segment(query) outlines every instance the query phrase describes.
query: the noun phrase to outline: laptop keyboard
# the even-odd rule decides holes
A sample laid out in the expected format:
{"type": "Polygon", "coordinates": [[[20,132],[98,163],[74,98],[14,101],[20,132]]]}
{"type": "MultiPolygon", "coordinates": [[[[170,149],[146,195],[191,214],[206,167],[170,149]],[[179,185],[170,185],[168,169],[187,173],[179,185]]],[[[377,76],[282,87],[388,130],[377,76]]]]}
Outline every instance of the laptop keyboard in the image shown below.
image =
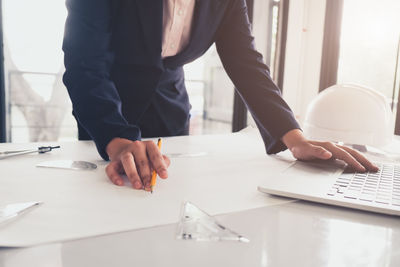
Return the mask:
{"type": "Polygon", "coordinates": [[[370,203],[376,203],[396,206],[400,207],[400,165],[390,164],[385,163],[383,164],[377,164],[379,167],[379,171],[375,173],[345,173],[339,176],[327,194],[332,197],[341,199],[345,198],[350,199],[357,199],[363,202],[370,203]]]}

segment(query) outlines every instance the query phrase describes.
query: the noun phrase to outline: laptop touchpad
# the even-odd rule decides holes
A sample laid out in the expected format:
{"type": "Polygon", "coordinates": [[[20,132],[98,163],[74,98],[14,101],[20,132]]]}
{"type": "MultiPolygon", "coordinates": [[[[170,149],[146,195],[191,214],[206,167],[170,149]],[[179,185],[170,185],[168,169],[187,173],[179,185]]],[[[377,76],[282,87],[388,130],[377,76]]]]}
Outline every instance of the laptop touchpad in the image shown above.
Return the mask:
{"type": "Polygon", "coordinates": [[[336,160],[331,160],[327,161],[308,161],[310,162],[297,161],[293,162],[287,169],[283,171],[284,174],[289,175],[293,174],[297,176],[300,175],[335,175],[339,174],[343,172],[346,166],[343,162],[336,160]]]}

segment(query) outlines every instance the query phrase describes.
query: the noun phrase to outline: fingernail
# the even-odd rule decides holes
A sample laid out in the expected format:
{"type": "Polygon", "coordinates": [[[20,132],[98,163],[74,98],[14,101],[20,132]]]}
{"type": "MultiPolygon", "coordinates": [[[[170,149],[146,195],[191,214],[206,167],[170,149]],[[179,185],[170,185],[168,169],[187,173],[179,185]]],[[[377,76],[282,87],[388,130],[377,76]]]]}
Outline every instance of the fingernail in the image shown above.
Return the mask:
{"type": "Polygon", "coordinates": [[[116,181],[116,182],[118,186],[122,186],[123,185],[123,181],[119,179],[119,180],[116,181]]]}
{"type": "Polygon", "coordinates": [[[165,170],[163,170],[160,172],[160,176],[165,177],[167,176],[167,171],[165,170]]]}

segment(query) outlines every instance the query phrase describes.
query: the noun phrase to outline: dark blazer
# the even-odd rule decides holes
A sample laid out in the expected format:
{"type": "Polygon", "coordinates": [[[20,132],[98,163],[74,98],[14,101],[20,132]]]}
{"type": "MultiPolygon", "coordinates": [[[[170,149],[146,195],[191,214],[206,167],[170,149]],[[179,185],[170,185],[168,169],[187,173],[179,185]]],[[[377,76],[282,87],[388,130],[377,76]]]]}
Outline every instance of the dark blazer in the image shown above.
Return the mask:
{"type": "Polygon", "coordinates": [[[79,123],[94,140],[100,154],[105,159],[109,159],[104,148],[115,136],[139,141],[142,136],[167,136],[183,134],[188,127],[190,106],[184,83],[183,65],[192,61],[204,54],[214,42],[225,69],[254,118],[262,135],[268,153],[276,153],[286,148],[279,139],[288,131],[299,127],[290,109],[281,97],[280,91],[271,79],[268,67],[263,63],[261,55],[255,50],[245,0],[196,0],[195,10],[190,42],[186,49],[177,55],[163,60],[161,57],[163,0],[67,0],[68,17],[66,22],[63,46],[66,70],[64,80],[73,104],[73,113],[79,123]]]}

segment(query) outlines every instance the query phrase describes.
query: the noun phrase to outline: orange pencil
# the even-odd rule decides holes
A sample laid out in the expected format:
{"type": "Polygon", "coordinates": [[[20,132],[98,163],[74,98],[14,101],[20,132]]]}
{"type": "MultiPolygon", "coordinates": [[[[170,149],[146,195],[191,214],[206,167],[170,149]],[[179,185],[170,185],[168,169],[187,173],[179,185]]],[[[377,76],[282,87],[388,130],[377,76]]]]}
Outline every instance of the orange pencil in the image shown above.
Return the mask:
{"type": "MultiPolygon", "coordinates": [[[[151,181],[151,185],[150,183],[151,189],[151,193],[153,193],[153,188],[156,184],[156,182],[157,174],[155,170],[153,170],[151,181]]],[[[162,140],[163,139],[159,138],[157,144],[159,150],[161,151],[162,140]]]]}

